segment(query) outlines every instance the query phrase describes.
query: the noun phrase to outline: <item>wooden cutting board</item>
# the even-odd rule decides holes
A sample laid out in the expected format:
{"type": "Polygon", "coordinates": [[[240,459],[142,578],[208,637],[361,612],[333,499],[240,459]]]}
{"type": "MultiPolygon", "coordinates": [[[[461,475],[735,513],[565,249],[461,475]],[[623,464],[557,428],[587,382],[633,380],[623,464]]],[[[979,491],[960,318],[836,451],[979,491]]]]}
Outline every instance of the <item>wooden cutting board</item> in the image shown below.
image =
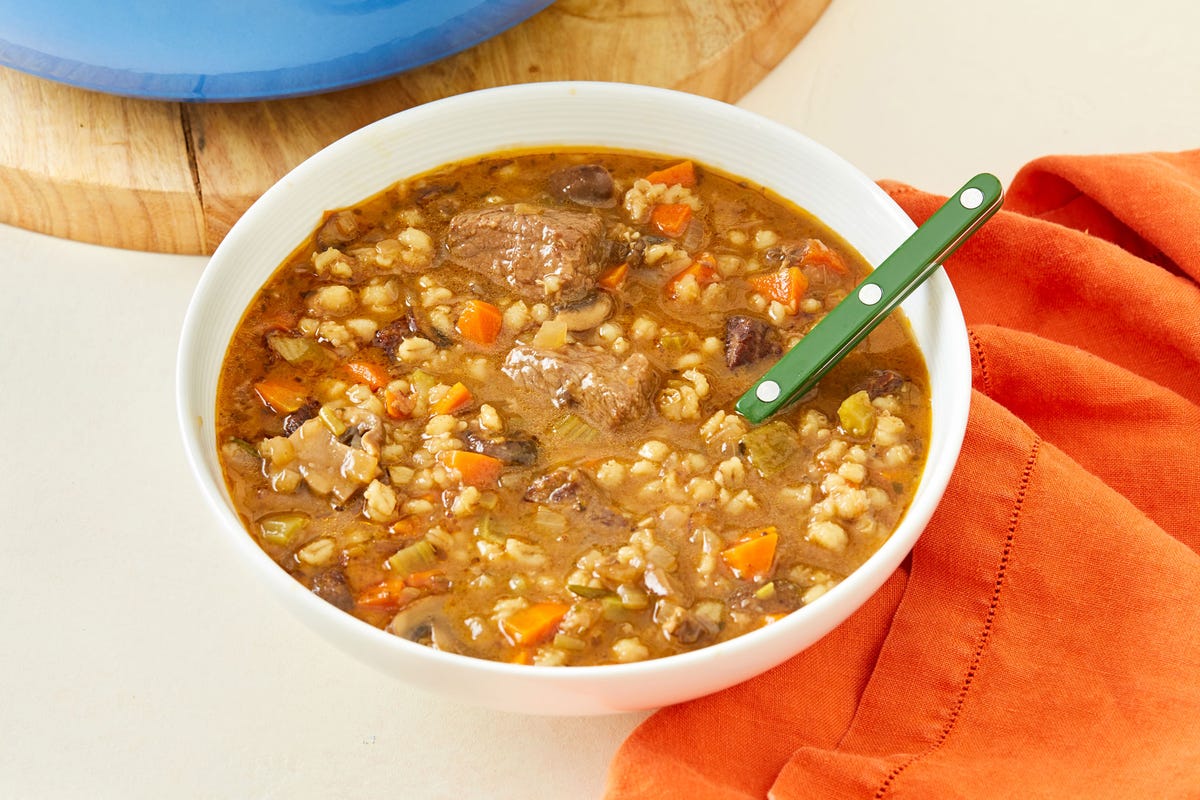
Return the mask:
{"type": "Polygon", "coordinates": [[[487,42],[433,64],[376,83],[322,95],[262,102],[194,104],[148,101],[89,92],[0,67],[0,175],[0,222],[74,240],[130,249],[187,254],[210,254],[245,209],[286,172],[327,144],[384,116],[442,97],[492,86],[547,80],[597,80],[629,82],[684,90],[731,102],[737,101],[801,40],[831,0],[559,0],[544,11],[487,42]]]}

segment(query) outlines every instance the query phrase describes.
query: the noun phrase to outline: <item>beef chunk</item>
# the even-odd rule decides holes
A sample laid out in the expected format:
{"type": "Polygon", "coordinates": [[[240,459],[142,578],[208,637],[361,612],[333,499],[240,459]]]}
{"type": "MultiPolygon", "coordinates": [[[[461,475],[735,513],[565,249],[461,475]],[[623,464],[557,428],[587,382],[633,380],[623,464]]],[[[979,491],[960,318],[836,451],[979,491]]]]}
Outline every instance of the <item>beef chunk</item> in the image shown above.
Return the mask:
{"type": "Polygon", "coordinates": [[[378,457],[362,449],[350,447],[336,439],[325,424],[317,419],[310,419],[301,424],[299,428],[287,438],[293,445],[295,455],[294,464],[311,490],[318,495],[331,495],[338,504],[342,504],[373,479],[378,470],[378,457]]]}
{"type": "Polygon", "coordinates": [[[604,492],[581,469],[562,467],[533,480],[524,494],[524,500],[559,507],[566,511],[578,513],[587,522],[609,528],[628,529],[631,524],[630,519],[615,507],[604,492]]]}
{"type": "Polygon", "coordinates": [[[615,186],[612,176],[606,168],[597,164],[582,164],[565,168],[550,175],[548,181],[551,194],[582,206],[602,208],[612,208],[617,202],[615,186]]]}
{"type": "Polygon", "coordinates": [[[502,369],[518,386],[540,395],[549,397],[557,407],[576,407],[581,416],[597,427],[611,430],[643,416],[649,410],[650,400],[658,385],[658,377],[648,359],[640,353],[635,353],[622,362],[610,353],[578,345],[569,345],[559,350],[546,350],[528,346],[517,346],[511,350],[502,369]]]}
{"type": "Polygon", "coordinates": [[[573,302],[590,293],[603,266],[607,248],[604,242],[604,222],[592,213],[519,204],[461,212],[451,219],[448,234],[449,259],[485,276],[529,301],[573,302]]]}
{"type": "Polygon", "coordinates": [[[467,450],[496,458],[508,464],[527,466],[536,463],[538,455],[538,445],[535,439],[517,435],[512,435],[497,439],[489,438],[469,430],[462,432],[461,437],[467,450]]]}
{"type": "Polygon", "coordinates": [[[732,368],[751,363],[765,357],[775,355],[782,352],[777,333],[767,322],[746,315],[735,315],[727,318],[725,334],[725,357],[727,365],[732,368]]]}

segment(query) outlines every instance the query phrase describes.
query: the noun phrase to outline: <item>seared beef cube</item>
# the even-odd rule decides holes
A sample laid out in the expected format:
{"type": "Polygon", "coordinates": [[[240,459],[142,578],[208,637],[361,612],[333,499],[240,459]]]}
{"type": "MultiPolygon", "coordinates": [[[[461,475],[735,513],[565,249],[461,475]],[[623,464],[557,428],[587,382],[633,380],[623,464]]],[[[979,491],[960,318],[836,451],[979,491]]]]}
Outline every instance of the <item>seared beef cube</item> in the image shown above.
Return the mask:
{"type": "Polygon", "coordinates": [[[517,346],[511,350],[502,369],[516,384],[524,389],[549,398],[558,407],[574,406],[582,417],[597,427],[611,430],[645,415],[658,384],[658,377],[648,359],[640,353],[635,353],[622,362],[609,352],[578,345],[569,345],[559,350],[546,350],[528,346],[517,346]]]}
{"type": "Polygon", "coordinates": [[[725,339],[725,360],[730,369],[746,364],[752,363],[762,358],[781,353],[781,348],[776,331],[765,321],[743,315],[736,315],[728,318],[726,322],[725,339]]]}
{"type": "Polygon", "coordinates": [[[605,258],[604,223],[600,217],[590,213],[520,204],[461,212],[451,219],[448,234],[449,260],[485,276],[531,302],[570,302],[586,296],[594,287],[605,258]]]}
{"type": "Polygon", "coordinates": [[[562,467],[533,480],[524,495],[524,500],[559,507],[566,511],[579,513],[588,522],[606,527],[628,529],[631,523],[628,517],[614,507],[605,493],[581,469],[562,467]]]}
{"type": "Polygon", "coordinates": [[[551,194],[582,206],[602,208],[611,208],[616,205],[617,198],[613,178],[606,168],[597,164],[582,164],[565,168],[550,175],[548,181],[551,194]]]}

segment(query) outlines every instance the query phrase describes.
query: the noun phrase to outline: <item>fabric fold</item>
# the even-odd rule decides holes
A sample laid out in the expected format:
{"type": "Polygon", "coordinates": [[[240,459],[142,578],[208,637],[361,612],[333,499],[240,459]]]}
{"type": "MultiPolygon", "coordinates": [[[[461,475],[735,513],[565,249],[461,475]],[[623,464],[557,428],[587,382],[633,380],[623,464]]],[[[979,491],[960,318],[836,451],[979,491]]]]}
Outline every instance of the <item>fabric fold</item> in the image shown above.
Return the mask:
{"type": "MultiPolygon", "coordinates": [[[[1192,797],[1200,793],[1200,675],[1200,483],[1194,463],[1200,444],[1200,259],[1200,151],[1119,156],[1052,156],[1032,162],[1012,181],[1006,207],[945,265],[970,329],[975,394],[963,451],[943,502],[906,563],[862,609],[820,642],[774,670],[722,693],[656,712],[628,738],[611,766],[608,798],[717,798],[1192,797]]],[[[918,224],[944,200],[900,184],[883,185],[918,224]]]]}

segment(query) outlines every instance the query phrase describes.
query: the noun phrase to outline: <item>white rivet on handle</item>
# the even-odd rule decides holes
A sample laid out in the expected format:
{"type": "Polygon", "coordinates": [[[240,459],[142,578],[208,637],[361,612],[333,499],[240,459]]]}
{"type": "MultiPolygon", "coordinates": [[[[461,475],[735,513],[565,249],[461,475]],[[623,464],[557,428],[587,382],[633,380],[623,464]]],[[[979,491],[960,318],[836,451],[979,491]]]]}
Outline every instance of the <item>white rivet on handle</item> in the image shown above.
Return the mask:
{"type": "Polygon", "coordinates": [[[765,380],[757,386],[755,392],[756,396],[760,401],[770,403],[778,399],[781,393],[781,388],[778,383],[772,380],[765,380]]]}
{"type": "Polygon", "coordinates": [[[983,191],[975,187],[968,187],[960,194],[959,201],[964,208],[971,209],[976,209],[981,205],[984,199],[983,191]]]}
{"type": "Polygon", "coordinates": [[[882,290],[878,285],[871,283],[865,283],[858,289],[858,298],[864,304],[869,306],[878,303],[882,296],[882,290]]]}

